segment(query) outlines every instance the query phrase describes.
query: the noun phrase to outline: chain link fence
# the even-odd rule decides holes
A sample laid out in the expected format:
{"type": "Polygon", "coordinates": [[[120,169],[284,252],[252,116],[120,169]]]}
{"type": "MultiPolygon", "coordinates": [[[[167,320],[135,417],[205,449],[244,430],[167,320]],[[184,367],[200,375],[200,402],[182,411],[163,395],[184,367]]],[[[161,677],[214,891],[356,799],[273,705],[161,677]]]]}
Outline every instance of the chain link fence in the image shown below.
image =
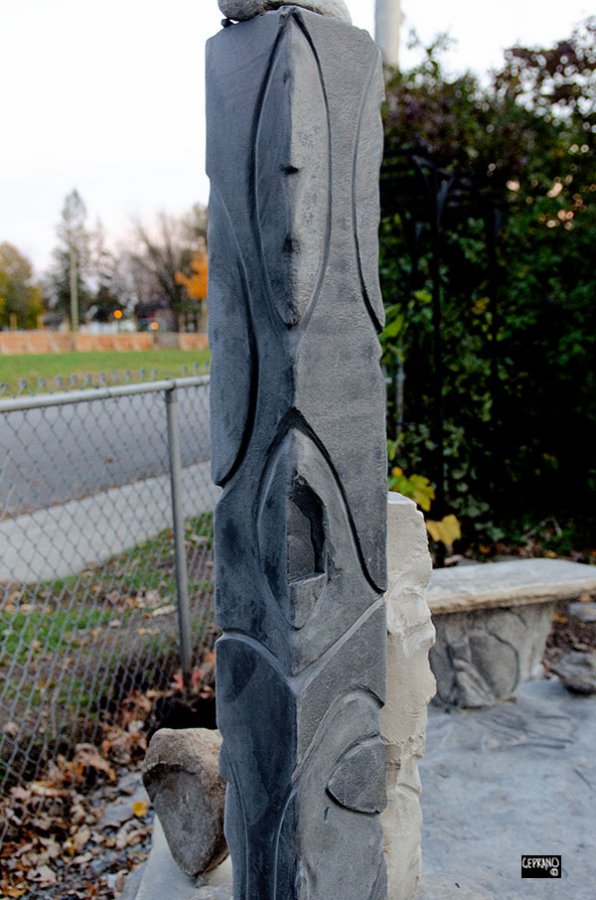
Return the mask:
{"type": "Polygon", "coordinates": [[[92,741],[99,735],[102,712],[137,688],[162,688],[179,670],[187,681],[201,654],[213,643],[212,601],[213,587],[212,513],[217,495],[209,471],[208,375],[197,375],[173,380],[118,384],[104,380],[83,390],[75,383],[58,393],[0,397],[0,789],[9,783],[32,779],[47,762],[80,740],[92,741]]]}

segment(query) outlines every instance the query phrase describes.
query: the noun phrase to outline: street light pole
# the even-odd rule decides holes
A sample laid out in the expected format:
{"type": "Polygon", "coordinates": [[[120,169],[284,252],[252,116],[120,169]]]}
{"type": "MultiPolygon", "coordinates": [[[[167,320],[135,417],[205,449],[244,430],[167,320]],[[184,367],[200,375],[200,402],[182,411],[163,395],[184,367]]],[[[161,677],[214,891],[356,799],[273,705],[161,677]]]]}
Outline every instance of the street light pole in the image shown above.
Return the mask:
{"type": "Polygon", "coordinates": [[[382,51],[384,65],[396,67],[399,65],[399,54],[401,23],[401,0],[376,0],[375,17],[375,41],[382,51]]]}
{"type": "Polygon", "coordinates": [[[70,252],[70,299],[71,321],[71,332],[76,333],[79,329],[79,310],[77,258],[76,248],[71,245],[70,252]]]}

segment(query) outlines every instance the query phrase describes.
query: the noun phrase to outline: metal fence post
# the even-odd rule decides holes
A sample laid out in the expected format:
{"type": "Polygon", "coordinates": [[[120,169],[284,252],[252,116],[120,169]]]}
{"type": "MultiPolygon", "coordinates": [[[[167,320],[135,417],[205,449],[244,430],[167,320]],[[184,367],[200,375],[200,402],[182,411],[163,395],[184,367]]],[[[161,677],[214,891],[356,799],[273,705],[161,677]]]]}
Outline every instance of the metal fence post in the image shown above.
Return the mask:
{"type": "Polygon", "coordinates": [[[170,472],[175,560],[175,570],[182,678],[185,692],[191,687],[192,659],[188,583],[184,528],[184,516],[181,492],[181,463],[180,438],[176,386],[165,391],[167,419],[167,435],[170,472]]]}

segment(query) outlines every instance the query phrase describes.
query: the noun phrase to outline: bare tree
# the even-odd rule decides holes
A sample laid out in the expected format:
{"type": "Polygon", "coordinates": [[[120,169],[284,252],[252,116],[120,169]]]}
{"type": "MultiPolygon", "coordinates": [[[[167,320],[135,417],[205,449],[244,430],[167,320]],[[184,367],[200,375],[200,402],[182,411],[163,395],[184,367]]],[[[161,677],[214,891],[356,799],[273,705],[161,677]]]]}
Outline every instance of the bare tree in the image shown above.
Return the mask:
{"type": "Polygon", "coordinates": [[[192,273],[192,261],[201,240],[206,238],[207,218],[206,208],[196,204],[187,215],[178,217],[162,212],[158,214],[154,222],[149,225],[137,219],[133,224],[133,244],[126,254],[128,274],[140,305],[167,306],[171,311],[180,330],[184,318],[196,312],[183,285],[175,276],[181,272],[190,277],[192,273]]]}

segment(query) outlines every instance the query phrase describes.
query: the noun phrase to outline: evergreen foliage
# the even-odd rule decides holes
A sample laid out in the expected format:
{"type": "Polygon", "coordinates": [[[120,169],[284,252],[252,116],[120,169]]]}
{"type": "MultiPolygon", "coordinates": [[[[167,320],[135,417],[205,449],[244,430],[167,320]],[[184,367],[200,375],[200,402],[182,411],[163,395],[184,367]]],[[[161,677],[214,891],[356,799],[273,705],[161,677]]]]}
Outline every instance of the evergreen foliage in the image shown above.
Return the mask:
{"type": "Polygon", "coordinates": [[[64,313],[69,317],[71,310],[71,267],[75,267],[76,273],[79,313],[82,320],[93,301],[93,295],[89,280],[91,260],[91,235],[86,225],[87,211],[82,198],[77,190],[73,189],[65,198],[57,231],[58,243],[53,252],[53,262],[48,281],[52,308],[64,313]]]}
{"type": "Polygon", "coordinates": [[[402,405],[399,390],[389,392],[388,422],[395,460],[403,470],[423,472],[437,482],[436,376],[442,366],[446,487],[443,513],[456,512],[467,529],[497,536],[503,525],[525,515],[591,516],[596,486],[593,446],[596,435],[596,333],[594,262],[596,172],[594,162],[594,134],[596,130],[595,19],[588,19],[567,39],[548,49],[511,48],[502,67],[485,86],[470,72],[451,79],[441,65],[442,39],[426,50],[422,63],[408,72],[393,72],[388,82],[384,118],[386,145],[382,179],[381,274],[388,321],[382,340],[387,374],[398,383],[405,373],[402,405]],[[441,297],[440,360],[433,339],[433,273],[438,275],[441,297]]]}

